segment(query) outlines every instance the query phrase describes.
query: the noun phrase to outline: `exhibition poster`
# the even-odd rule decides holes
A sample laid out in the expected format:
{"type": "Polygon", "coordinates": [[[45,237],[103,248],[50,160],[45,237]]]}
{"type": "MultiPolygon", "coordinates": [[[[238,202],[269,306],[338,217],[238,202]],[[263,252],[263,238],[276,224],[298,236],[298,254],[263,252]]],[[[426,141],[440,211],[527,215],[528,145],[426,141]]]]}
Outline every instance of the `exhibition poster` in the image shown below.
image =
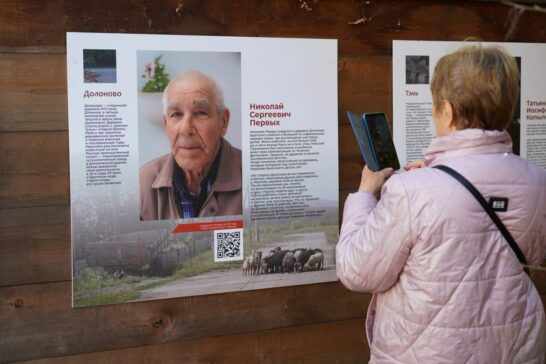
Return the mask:
{"type": "MultiPolygon", "coordinates": [[[[401,165],[422,159],[425,152],[434,136],[435,131],[432,118],[432,99],[430,84],[436,63],[443,56],[473,42],[421,41],[393,41],[393,136],[401,165]]],[[[516,108],[514,117],[508,131],[512,137],[514,153],[546,169],[546,74],[544,70],[544,61],[546,57],[546,44],[487,42],[481,42],[484,46],[497,45],[502,47],[515,57],[520,73],[520,98],[516,108]]]]}
{"type": "Polygon", "coordinates": [[[338,163],[337,40],[80,33],[67,33],[67,64],[73,283],[73,306],[77,307],[240,291],[333,281],[337,280],[334,254],[338,231],[338,163]]]}

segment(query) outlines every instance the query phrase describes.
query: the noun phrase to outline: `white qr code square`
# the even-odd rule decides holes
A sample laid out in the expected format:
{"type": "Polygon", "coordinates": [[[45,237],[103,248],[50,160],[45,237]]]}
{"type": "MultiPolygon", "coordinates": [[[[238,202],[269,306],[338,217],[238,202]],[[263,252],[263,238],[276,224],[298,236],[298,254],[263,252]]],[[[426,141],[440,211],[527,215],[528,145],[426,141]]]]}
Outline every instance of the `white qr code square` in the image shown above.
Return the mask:
{"type": "Polygon", "coordinates": [[[220,262],[243,260],[243,228],[237,229],[214,230],[214,262],[220,262]]]}

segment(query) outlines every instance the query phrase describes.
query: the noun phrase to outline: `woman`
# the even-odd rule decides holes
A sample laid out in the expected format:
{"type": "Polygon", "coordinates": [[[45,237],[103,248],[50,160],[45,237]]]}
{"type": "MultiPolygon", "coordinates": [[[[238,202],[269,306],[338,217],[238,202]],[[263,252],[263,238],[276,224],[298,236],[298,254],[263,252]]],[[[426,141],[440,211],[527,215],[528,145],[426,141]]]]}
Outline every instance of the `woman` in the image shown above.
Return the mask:
{"type": "Polygon", "coordinates": [[[468,46],[442,58],[437,64],[431,84],[433,99],[433,115],[437,136],[431,143],[422,162],[409,165],[411,171],[394,175],[389,168],[375,173],[364,167],[359,191],[347,197],[337,251],[337,273],[342,283],[351,290],[375,293],[368,310],[366,329],[371,351],[371,363],[544,363],[546,348],[546,327],[544,309],[538,293],[507,242],[476,199],[454,178],[439,169],[428,168],[442,163],[464,175],[487,199],[492,196],[508,198],[508,211],[497,213],[518,244],[530,265],[541,264],[546,252],[546,171],[511,153],[512,141],[506,130],[511,121],[518,95],[518,70],[513,57],[498,47],[468,46]]]}

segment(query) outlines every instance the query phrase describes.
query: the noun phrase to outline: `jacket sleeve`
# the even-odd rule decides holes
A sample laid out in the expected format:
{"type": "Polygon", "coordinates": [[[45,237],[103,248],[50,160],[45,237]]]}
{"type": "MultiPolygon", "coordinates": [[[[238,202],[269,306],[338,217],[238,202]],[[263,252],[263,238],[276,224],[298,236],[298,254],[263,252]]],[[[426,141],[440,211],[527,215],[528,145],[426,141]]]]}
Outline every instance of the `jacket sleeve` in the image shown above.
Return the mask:
{"type": "Polygon", "coordinates": [[[336,264],[337,274],[342,283],[350,290],[365,292],[380,292],[386,290],[396,283],[397,279],[405,264],[410,252],[412,243],[410,218],[406,193],[399,176],[393,175],[382,188],[382,197],[378,202],[372,194],[365,192],[358,192],[349,195],[345,203],[343,218],[339,241],[336,248],[336,264]]]}

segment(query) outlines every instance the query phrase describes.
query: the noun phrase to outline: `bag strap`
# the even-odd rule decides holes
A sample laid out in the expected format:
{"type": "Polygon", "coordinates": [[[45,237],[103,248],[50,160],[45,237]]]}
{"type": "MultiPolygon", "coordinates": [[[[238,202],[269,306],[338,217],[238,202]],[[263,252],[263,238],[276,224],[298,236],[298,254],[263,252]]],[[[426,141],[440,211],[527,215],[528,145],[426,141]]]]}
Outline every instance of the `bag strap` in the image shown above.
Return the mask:
{"type": "Polygon", "coordinates": [[[498,216],[478,190],[463,176],[451,168],[444,165],[437,165],[432,167],[441,170],[450,175],[461,183],[476,199],[488,214],[514,252],[521,264],[524,265],[524,270],[528,276],[529,275],[529,271],[527,267],[527,262],[523,253],[507,229],[498,216]]]}

